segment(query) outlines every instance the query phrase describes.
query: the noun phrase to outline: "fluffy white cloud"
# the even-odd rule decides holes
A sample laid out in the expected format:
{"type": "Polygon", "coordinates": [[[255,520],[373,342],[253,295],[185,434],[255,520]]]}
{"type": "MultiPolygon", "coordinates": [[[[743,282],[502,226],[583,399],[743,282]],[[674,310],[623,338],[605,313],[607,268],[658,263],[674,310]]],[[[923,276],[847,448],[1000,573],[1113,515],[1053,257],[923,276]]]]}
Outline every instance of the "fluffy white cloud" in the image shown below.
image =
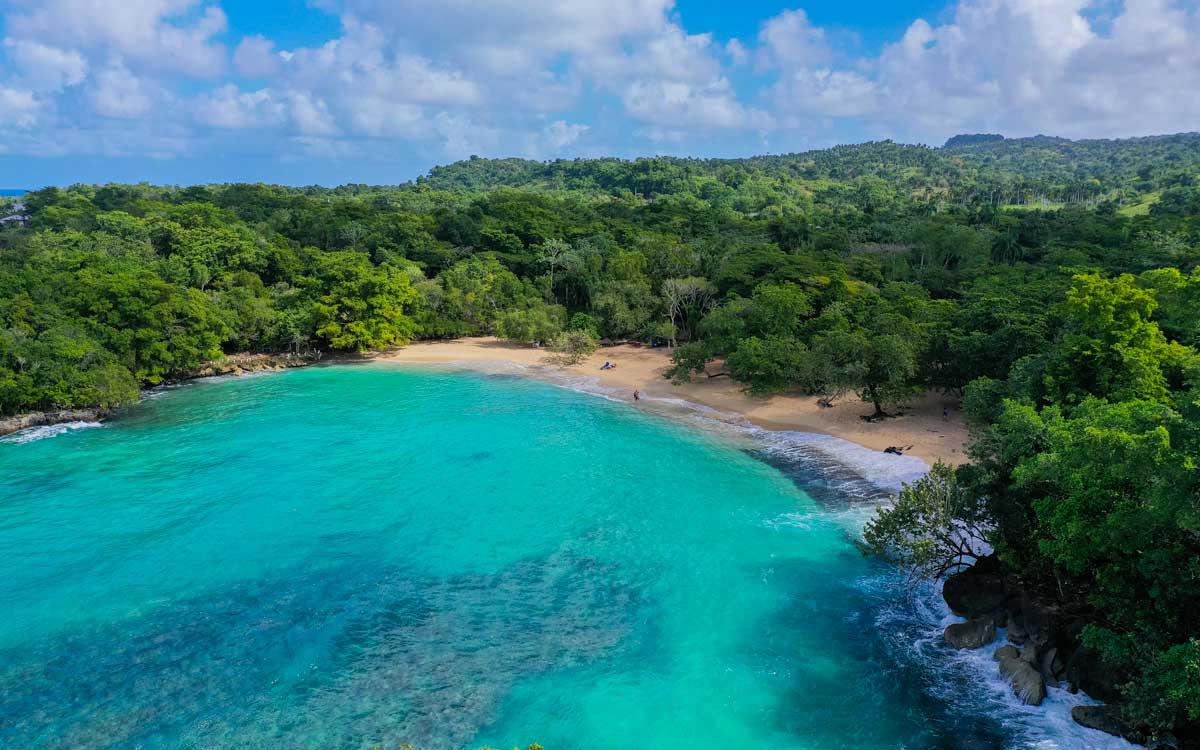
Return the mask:
{"type": "Polygon", "coordinates": [[[161,103],[167,99],[166,93],[153,84],[140,78],[121,66],[114,66],[101,71],[96,76],[90,95],[91,102],[96,113],[105,117],[127,119],[135,119],[144,117],[152,112],[157,104],[161,103]]]}
{"type": "Polygon", "coordinates": [[[269,91],[263,90],[244,92],[230,84],[197,98],[194,103],[196,119],[202,124],[217,128],[232,129],[264,128],[279,125],[287,120],[286,106],[281,102],[277,101],[269,91]]]}
{"type": "Polygon", "coordinates": [[[37,124],[43,105],[31,91],[0,86],[0,124],[22,128],[30,128],[37,124]]]}
{"type": "Polygon", "coordinates": [[[89,65],[79,52],[72,50],[65,50],[43,44],[38,41],[8,38],[4,40],[4,46],[8,55],[20,71],[23,79],[27,84],[39,91],[56,92],[67,86],[73,86],[83,82],[89,65]]]}
{"type": "Polygon", "coordinates": [[[812,24],[803,9],[785,11],[764,23],[759,34],[759,42],[765,58],[764,63],[788,67],[810,67],[826,63],[832,56],[825,30],[812,24]]]}
{"type": "Polygon", "coordinates": [[[1099,137],[1193,130],[1200,119],[1200,98],[1181,93],[1200,90],[1200,10],[1195,3],[1152,0],[1129,2],[1097,19],[1089,0],[964,0],[956,6],[951,22],[936,26],[918,18],[898,41],[887,46],[876,59],[861,61],[857,67],[832,68],[771,53],[781,77],[773,92],[776,106],[800,124],[804,115],[863,119],[879,134],[935,140],[963,130],[995,130],[1011,134],[1043,132],[1076,137],[1099,137]]]}
{"type": "Polygon", "coordinates": [[[218,5],[202,5],[196,0],[9,0],[15,10],[5,16],[6,28],[9,38],[38,40],[42,43],[110,56],[117,55],[128,64],[136,64],[160,72],[172,72],[199,77],[217,76],[225,70],[226,54],[223,46],[213,41],[213,37],[226,29],[226,16],[218,5]]]}
{"type": "Polygon", "coordinates": [[[566,146],[573,144],[578,141],[580,137],[591,128],[586,125],[568,122],[559,119],[546,127],[542,131],[542,137],[552,151],[556,151],[566,146]]]}
{"type": "Polygon", "coordinates": [[[255,78],[264,78],[277,74],[281,67],[283,60],[275,49],[275,43],[261,35],[255,35],[242,39],[234,52],[234,63],[239,73],[245,76],[255,78]]]}
{"type": "Polygon", "coordinates": [[[292,119],[300,133],[307,136],[327,137],[337,135],[339,130],[330,113],[326,102],[306,92],[296,92],[287,96],[292,119]]]}
{"type": "Polygon", "coordinates": [[[669,24],[667,14],[675,0],[572,0],[568,2],[543,2],[539,0],[493,0],[483,3],[473,0],[345,0],[334,6],[351,16],[377,22],[431,54],[445,55],[456,61],[480,66],[483,73],[502,75],[525,74],[558,54],[584,55],[609,51],[618,41],[665,29],[669,24]]]}
{"type": "Polygon", "coordinates": [[[14,131],[7,145],[31,153],[137,153],[139,141],[159,156],[236,146],[338,161],[407,149],[428,163],[475,153],[546,158],[564,154],[645,153],[667,142],[677,152],[730,154],[772,142],[796,145],[866,136],[935,142],[958,131],[993,130],[1015,135],[1043,132],[1069,136],[1118,136],[1194,129],[1200,120],[1200,72],[1200,0],[956,0],[935,23],[916,18],[901,36],[871,56],[857,57],[846,30],[823,30],[800,8],[764,20],[756,37],[723,41],[687,26],[686,10],[667,0],[312,0],[341,18],[335,38],[285,50],[267,33],[229,38],[220,0],[0,0],[4,38],[0,48],[0,123],[14,131]]]}
{"type": "MultiPolygon", "coordinates": [[[[675,0],[576,0],[562,4],[529,0],[498,0],[484,4],[471,0],[347,0],[335,6],[347,15],[345,43],[356,35],[356,28],[385,29],[415,48],[435,55],[464,72],[455,74],[454,82],[464,86],[469,78],[479,95],[477,101],[452,103],[500,107],[522,106],[541,114],[561,113],[590,91],[617,96],[629,116],[643,122],[685,130],[762,128],[770,119],[761,112],[744,108],[721,68],[724,54],[738,54],[738,47],[722,50],[708,34],[688,34],[672,16],[675,0]]],[[[422,89],[434,92],[444,89],[427,74],[422,89]]]]}

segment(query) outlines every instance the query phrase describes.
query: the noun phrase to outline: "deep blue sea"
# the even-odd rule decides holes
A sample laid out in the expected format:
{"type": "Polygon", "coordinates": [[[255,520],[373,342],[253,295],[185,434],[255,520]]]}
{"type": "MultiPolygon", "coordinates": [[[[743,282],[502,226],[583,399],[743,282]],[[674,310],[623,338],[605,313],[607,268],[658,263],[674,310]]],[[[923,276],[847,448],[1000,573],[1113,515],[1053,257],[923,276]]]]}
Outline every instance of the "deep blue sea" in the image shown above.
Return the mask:
{"type": "Polygon", "coordinates": [[[12,197],[24,195],[24,194],[29,191],[21,189],[0,189],[0,196],[8,197],[12,197]]]}
{"type": "Polygon", "coordinates": [[[951,655],[937,635],[949,618],[929,585],[908,582],[886,563],[862,557],[853,543],[881,482],[864,475],[863,456],[834,442],[761,435],[663,404],[657,413],[530,379],[370,363],[321,367],[234,379],[216,379],[161,391],[101,427],[78,424],[21,432],[0,442],[0,742],[3,749],[354,749],[514,747],[538,742],[548,750],[943,749],[1121,747],[1064,719],[1073,698],[1054,690],[1048,708],[1024,709],[991,675],[987,654],[951,655]]]}

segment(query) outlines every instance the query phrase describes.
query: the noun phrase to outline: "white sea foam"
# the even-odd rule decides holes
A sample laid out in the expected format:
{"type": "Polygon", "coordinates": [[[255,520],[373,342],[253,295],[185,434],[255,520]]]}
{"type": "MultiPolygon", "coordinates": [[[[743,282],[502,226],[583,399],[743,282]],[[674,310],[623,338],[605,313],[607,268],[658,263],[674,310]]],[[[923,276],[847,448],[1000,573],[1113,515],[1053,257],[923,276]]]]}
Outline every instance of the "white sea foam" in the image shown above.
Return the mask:
{"type": "MultiPolygon", "coordinates": [[[[1139,747],[1123,739],[1077,725],[1071,717],[1071,709],[1078,705],[1093,705],[1099,703],[1082,693],[1073,694],[1060,685],[1048,685],[1046,698],[1040,707],[1023,704],[1000,674],[993,653],[1007,642],[1005,628],[998,629],[997,638],[992,644],[976,650],[956,650],[945,644],[943,634],[947,625],[964,620],[952,613],[940,595],[940,585],[924,584],[914,592],[914,604],[924,630],[913,647],[932,670],[948,675],[956,671],[968,676],[975,689],[966,696],[957,690],[952,679],[941,684],[933,683],[931,689],[936,696],[952,704],[962,704],[995,717],[1017,737],[1016,747],[1044,750],[1131,750],[1139,747]]],[[[884,620],[879,626],[885,627],[889,624],[884,620]]]]}
{"type": "Polygon", "coordinates": [[[4,443],[22,444],[53,437],[67,432],[104,426],[101,422],[81,421],[73,421],[58,424],[33,427],[15,432],[0,439],[4,443]]]}

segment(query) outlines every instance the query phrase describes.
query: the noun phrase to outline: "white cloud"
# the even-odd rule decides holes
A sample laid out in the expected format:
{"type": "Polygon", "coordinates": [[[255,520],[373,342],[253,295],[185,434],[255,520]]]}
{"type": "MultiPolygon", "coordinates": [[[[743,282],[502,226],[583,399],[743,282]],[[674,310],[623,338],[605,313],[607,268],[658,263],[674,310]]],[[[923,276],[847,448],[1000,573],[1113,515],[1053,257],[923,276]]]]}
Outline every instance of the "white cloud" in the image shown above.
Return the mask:
{"type": "Polygon", "coordinates": [[[564,154],[646,152],[650,143],[669,143],[679,152],[722,153],[771,141],[810,145],[864,135],[936,142],[956,132],[986,130],[1015,135],[1043,132],[1071,136],[1116,136],[1195,129],[1200,113],[1200,0],[957,0],[936,23],[918,19],[876,55],[856,59],[851,32],[817,27],[803,10],[787,10],[763,22],[756,37],[724,41],[686,26],[687,13],[671,0],[488,0],[316,0],[342,20],[335,38],[288,50],[264,34],[242,35],[229,55],[222,0],[1,0],[5,38],[0,48],[0,123],[19,133],[9,141],[32,154],[91,148],[90,153],[124,153],[141,143],[158,155],[247,143],[334,160],[407,149],[430,161],[479,153],[546,158],[564,154]]]}
{"type": "Polygon", "coordinates": [[[667,15],[675,0],[573,0],[569,2],[543,2],[539,0],[493,0],[484,4],[474,0],[346,0],[338,6],[351,16],[377,22],[431,53],[436,52],[460,63],[478,63],[486,74],[511,75],[529,72],[556,55],[584,55],[610,50],[619,40],[665,29],[668,24],[667,15]]]}
{"type": "Polygon", "coordinates": [[[288,99],[291,117],[300,133],[306,136],[328,137],[337,135],[339,130],[329,112],[328,105],[322,100],[304,92],[291,93],[288,99]]]}
{"type": "Polygon", "coordinates": [[[585,133],[591,128],[587,125],[567,122],[563,120],[559,120],[552,123],[542,130],[542,136],[547,146],[553,151],[557,151],[576,142],[585,133]]]}
{"type": "Polygon", "coordinates": [[[264,90],[243,92],[233,85],[229,84],[198,98],[195,102],[196,117],[200,123],[213,127],[231,129],[263,128],[278,125],[286,120],[287,112],[285,105],[274,98],[270,91],[264,90]]]}
{"type": "Polygon", "coordinates": [[[151,113],[157,103],[165,99],[165,94],[152,84],[136,76],[122,66],[114,66],[101,71],[95,77],[94,85],[91,89],[90,99],[96,113],[105,117],[128,119],[141,118],[151,113]]]}
{"type": "Polygon", "coordinates": [[[740,65],[748,61],[750,56],[749,52],[743,43],[739,40],[735,38],[726,43],[725,49],[726,53],[735,65],[740,65]]]}
{"type": "Polygon", "coordinates": [[[263,78],[275,75],[279,72],[283,60],[275,49],[275,43],[260,35],[253,35],[242,39],[234,53],[234,64],[240,74],[253,78],[263,78]]]}
{"type": "Polygon", "coordinates": [[[0,86],[0,124],[22,128],[31,128],[37,124],[43,105],[31,91],[11,88],[0,86]]]}
{"type": "Polygon", "coordinates": [[[766,59],[765,63],[788,67],[799,66],[810,67],[824,64],[833,56],[824,29],[811,24],[803,9],[785,11],[764,23],[758,37],[760,45],[766,59]]]}
{"type": "Polygon", "coordinates": [[[56,92],[67,86],[77,85],[84,80],[88,67],[87,63],[81,54],[74,50],[65,50],[43,44],[33,40],[8,38],[4,40],[4,46],[8,55],[20,71],[24,82],[39,91],[56,92]]]}
{"type": "Polygon", "coordinates": [[[770,47],[781,77],[773,92],[776,107],[801,125],[801,115],[861,118],[880,134],[936,141],[963,130],[995,130],[1015,135],[1043,132],[1074,137],[1109,137],[1194,129],[1200,118],[1200,98],[1180,93],[1200,90],[1200,11],[1194,3],[1148,0],[1127,3],[1103,18],[1103,34],[1089,14],[1095,4],[1084,0],[961,0],[950,22],[935,27],[921,18],[913,22],[900,40],[887,46],[876,59],[861,62],[857,69],[840,70],[786,58],[770,47]]]}
{"type": "Polygon", "coordinates": [[[213,41],[213,37],[226,29],[226,17],[218,5],[201,5],[195,0],[10,0],[16,11],[6,15],[6,30],[11,38],[37,40],[42,43],[110,56],[116,55],[126,62],[156,73],[175,73],[197,77],[211,77],[223,73],[227,55],[223,46],[213,41]]]}

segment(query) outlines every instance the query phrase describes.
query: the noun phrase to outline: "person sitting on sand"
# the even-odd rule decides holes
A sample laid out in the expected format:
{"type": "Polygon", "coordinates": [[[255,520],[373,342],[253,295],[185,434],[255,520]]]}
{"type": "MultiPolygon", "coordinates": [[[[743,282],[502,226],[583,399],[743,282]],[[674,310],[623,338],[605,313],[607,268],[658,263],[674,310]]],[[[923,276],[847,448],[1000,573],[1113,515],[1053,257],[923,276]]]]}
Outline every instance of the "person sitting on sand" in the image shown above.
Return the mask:
{"type": "Polygon", "coordinates": [[[899,456],[904,454],[905,451],[911,450],[913,446],[911,445],[905,447],[891,446],[888,447],[882,452],[899,456]]]}
{"type": "Polygon", "coordinates": [[[607,360],[600,369],[603,370],[608,370],[615,369],[617,366],[608,361],[607,360]]]}

